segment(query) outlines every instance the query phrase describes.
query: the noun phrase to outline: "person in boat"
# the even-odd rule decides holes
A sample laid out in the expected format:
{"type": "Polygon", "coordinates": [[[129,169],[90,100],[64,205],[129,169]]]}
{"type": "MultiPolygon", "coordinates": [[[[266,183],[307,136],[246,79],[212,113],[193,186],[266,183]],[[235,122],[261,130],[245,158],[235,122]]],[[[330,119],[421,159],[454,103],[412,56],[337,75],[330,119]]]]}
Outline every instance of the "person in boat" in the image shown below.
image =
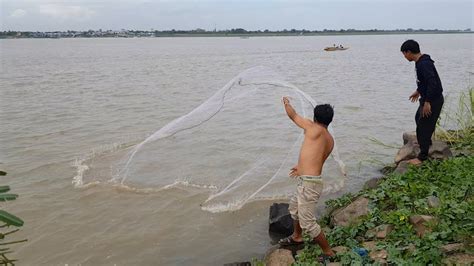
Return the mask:
{"type": "Polygon", "coordinates": [[[297,165],[290,170],[289,176],[297,179],[298,183],[295,195],[291,198],[289,206],[289,211],[294,221],[294,233],[286,238],[281,239],[278,243],[282,246],[298,245],[303,243],[303,231],[309,235],[321,248],[323,252],[323,256],[321,259],[325,261],[335,255],[330,246],[325,236],[316,220],[315,209],[323,189],[323,182],[321,176],[324,163],[333,150],[334,144],[334,140],[327,128],[332,121],[334,113],[333,107],[328,104],[318,105],[314,108],[314,116],[313,120],[306,119],[298,115],[290,103],[288,97],[283,97],[283,102],[285,110],[288,116],[296,125],[304,130],[304,141],[301,148],[297,165]]]}
{"type": "Polygon", "coordinates": [[[419,101],[419,106],[415,116],[417,140],[420,148],[420,151],[417,157],[409,161],[410,164],[418,165],[428,159],[429,148],[432,144],[432,134],[434,133],[437,121],[440,115],[444,101],[442,84],[439,76],[433,61],[429,55],[421,53],[419,45],[415,40],[406,40],[401,47],[401,51],[406,59],[410,62],[415,62],[415,66],[417,79],[417,89],[408,98],[413,102],[419,101]]]}

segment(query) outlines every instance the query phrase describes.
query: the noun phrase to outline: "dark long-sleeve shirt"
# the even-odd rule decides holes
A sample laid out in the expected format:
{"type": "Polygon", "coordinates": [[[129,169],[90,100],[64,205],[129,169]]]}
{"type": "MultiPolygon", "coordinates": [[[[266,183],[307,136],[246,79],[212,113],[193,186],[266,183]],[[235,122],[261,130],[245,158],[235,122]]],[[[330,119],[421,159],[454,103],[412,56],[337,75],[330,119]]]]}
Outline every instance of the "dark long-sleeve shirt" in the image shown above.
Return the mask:
{"type": "Polygon", "coordinates": [[[443,89],[440,78],[434,65],[434,61],[427,54],[423,54],[415,64],[417,77],[417,91],[421,94],[420,102],[422,103],[426,101],[431,102],[437,99],[442,96],[443,89]]]}

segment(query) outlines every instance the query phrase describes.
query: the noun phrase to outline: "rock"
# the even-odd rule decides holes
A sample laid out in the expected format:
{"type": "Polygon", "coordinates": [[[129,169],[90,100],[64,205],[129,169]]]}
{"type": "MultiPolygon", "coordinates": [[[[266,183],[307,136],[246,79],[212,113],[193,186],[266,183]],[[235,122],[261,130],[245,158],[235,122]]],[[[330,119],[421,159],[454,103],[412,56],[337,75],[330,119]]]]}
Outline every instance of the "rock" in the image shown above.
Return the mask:
{"type": "Polygon", "coordinates": [[[417,139],[415,130],[410,132],[404,132],[402,137],[403,139],[403,143],[404,145],[408,143],[418,144],[417,143],[417,139]]]}
{"type": "Polygon", "coordinates": [[[287,266],[292,265],[295,261],[291,251],[290,250],[277,248],[277,249],[272,250],[266,255],[264,260],[266,266],[287,266]]]}
{"type": "Polygon", "coordinates": [[[437,140],[435,140],[430,147],[429,152],[429,157],[433,159],[446,159],[453,156],[453,154],[450,149],[447,143],[443,141],[437,140]]]}
{"type": "Polygon", "coordinates": [[[393,229],[393,225],[388,224],[384,224],[376,227],[367,231],[366,233],[366,237],[369,238],[375,237],[379,239],[383,239],[387,237],[387,236],[393,229]]]}
{"type": "Polygon", "coordinates": [[[293,220],[288,210],[289,204],[285,203],[275,203],[270,207],[269,216],[269,231],[270,235],[274,234],[272,238],[281,238],[281,236],[290,236],[293,232],[293,220]]]}
{"type": "Polygon", "coordinates": [[[451,255],[442,260],[442,264],[445,265],[457,265],[455,266],[462,265],[473,265],[474,263],[474,255],[460,253],[458,254],[451,255]]]}
{"type": "Polygon", "coordinates": [[[387,175],[391,173],[397,168],[397,164],[393,163],[394,164],[385,165],[381,170],[380,168],[380,172],[384,175],[387,175]]]}
{"type": "Polygon", "coordinates": [[[251,262],[235,262],[233,263],[227,263],[223,265],[225,266],[250,266],[252,265],[251,262]]]}
{"type": "MultiPolygon", "coordinates": [[[[446,159],[453,156],[453,155],[446,142],[438,140],[434,140],[431,145],[429,149],[429,153],[428,154],[431,159],[446,159]]],[[[395,158],[395,162],[398,164],[399,162],[416,158],[420,151],[419,145],[413,142],[409,142],[403,146],[398,152],[395,158]]]]}
{"type": "Polygon", "coordinates": [[[364,242],[363,241],[362,246],[365,248],[370,251],[373,250],[377,249],[376,248],[376,242],[374,241],[366,241],[368,242],[364,242]]]}
{"type": "Polygon", "coordinates": [[[375,259],[374,260],[374,261],[376,264],[377,265],[385,266],[389,264],[387,263],[386,259],[377,258],[375,259]]]}
{"type": "Polygon", "coordinates": [[[340,254],[349,252],[349,248],[348,248],[344,246],[338,246],[331,249],[335,252],[335,253],[340,254]]]}
{"type": "Polygon", "coordinates": [[[442,248],[440,248],[442,252],[448,254],[461,251],[464,249],[464,244],[460,243],[450,243],[452,244],[447,244],[440,247],[442,248]]]}
{"type": "Polygon", "coordinates": [[[397,167],[394,171],[394,172],[402,174],[406,172],[407,171],[409,166],[408,161],[403,161],[399,163],[397,167]]]}
{"type": "Polygon", "coordinates": [[[423,237],[426,232],[431,232],[431,228],[427,227],[428,223],[436,223],[437,221],[438,220],[434,217],[425,215],[411,215],[409,219],[411,224],[413,225],[418,236],[423,237]]]}
{"type": "Polygon", "coordinates": [[[342,263],[338,262],[331,262],[325,265],[329,266],[342,266],[342,263]]]}
{"type": "Polygon", "coordinates": [[[383,224],[385,225],[381,225],[377,227],[376,228],[376,237],[380,239],[383,239],[387,237],[387,236],[393,229],[394,228],[393,225],[389,224],[383,224]]]}
{"type": "Polygon", "coordinates": [[[439,208],[440,205],[440,201],[438,197],[434,196],[430,196],[428,197],[427,198],[427,203],[430,208],[439,208]]]}
{"type": "Polygon", "coordinates": [[[382,265],[386,265],[387,264],[386,260],[388,255],[387,251],[382,249],[383,250],[374,250],[369,253],[369,257],[373,260],[375,260],[373,261],[382,265]]]}
{"type": "Polygon", "coordinates": [[[369,199],[362,197],[358,197],[355,201],[344,207],[338,209],[331,213],[331,225],[346,226],[352,223],[357,222],[358,218],[368,214],[369,212],[368,203],[369,205],[369,199]]]}
{"type": "Polygon", "coordinates": [[[364,187],[362,188],[367,189],[373,189],[377,187],[382,180],[382,178],[373,178],[365,182],[364,187]]]}
{"type": "Polygon", "coordinates": [[[402,161],[409,160],[417,157],[418,154],[420,150],[418,144],[411,143],[407,143],[398,151],[396,156],[395,159],[395,163],[399,163],[402,161]]]}

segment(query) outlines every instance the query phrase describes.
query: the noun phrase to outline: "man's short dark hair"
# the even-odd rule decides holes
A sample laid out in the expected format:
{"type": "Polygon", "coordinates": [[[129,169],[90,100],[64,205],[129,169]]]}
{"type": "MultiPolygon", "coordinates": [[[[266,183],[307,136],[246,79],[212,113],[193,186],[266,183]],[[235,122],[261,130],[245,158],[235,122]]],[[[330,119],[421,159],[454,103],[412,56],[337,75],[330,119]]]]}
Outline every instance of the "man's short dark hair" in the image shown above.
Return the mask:
{"type": "Polygon", "coordinates": [[[416,54],[420,53],[420,48],[418,42],[417,42],[413,40],[408,40],[404,42],[401,47],[401,52],[406,52],[410,51],[411,53],[416,54]]]}
{"type": "Polygon", "coordinates": [[[320,104],[322,105],[317,105],[314,109],[314,122],[317,122],[323,124],[327,126],[331,123],[334,115],[334,111],[332,106],[328,104],[320,104]]]}

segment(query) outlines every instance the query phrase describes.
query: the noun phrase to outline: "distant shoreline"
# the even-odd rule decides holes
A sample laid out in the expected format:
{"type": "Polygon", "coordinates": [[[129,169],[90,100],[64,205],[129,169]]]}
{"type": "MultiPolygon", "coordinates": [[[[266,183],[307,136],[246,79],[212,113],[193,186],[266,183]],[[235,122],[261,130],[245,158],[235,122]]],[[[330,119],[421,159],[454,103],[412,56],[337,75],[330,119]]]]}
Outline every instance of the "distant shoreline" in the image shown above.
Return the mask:
{"type": "Polygon", "coordinates": [[[78,38],[149,38],[200,37],[237,37],[241,38],[258,37],[294,37],[317,36],[329,36],[380,35],[415,35],[438,34],[472,34],[474,31],[462,31],[458,30],[448,31],[435,31],[426,30],[422,31],[347,31],[309,32],[269,32],[267,33],[263,32],[241,33],[209,32],[169,33],[159,32],[161,33],[134,31],[130,31],[119,33],[104,33],[100,32],[101,35],[96,35],[99,33],[81,32],[77,32],[77,35],[70,35],[74,33],[66,32],[0,32],[0,39],[39,39],[78,38]],[[14,33],[16,34],[13,36],[9,34],[14,33]]]}

